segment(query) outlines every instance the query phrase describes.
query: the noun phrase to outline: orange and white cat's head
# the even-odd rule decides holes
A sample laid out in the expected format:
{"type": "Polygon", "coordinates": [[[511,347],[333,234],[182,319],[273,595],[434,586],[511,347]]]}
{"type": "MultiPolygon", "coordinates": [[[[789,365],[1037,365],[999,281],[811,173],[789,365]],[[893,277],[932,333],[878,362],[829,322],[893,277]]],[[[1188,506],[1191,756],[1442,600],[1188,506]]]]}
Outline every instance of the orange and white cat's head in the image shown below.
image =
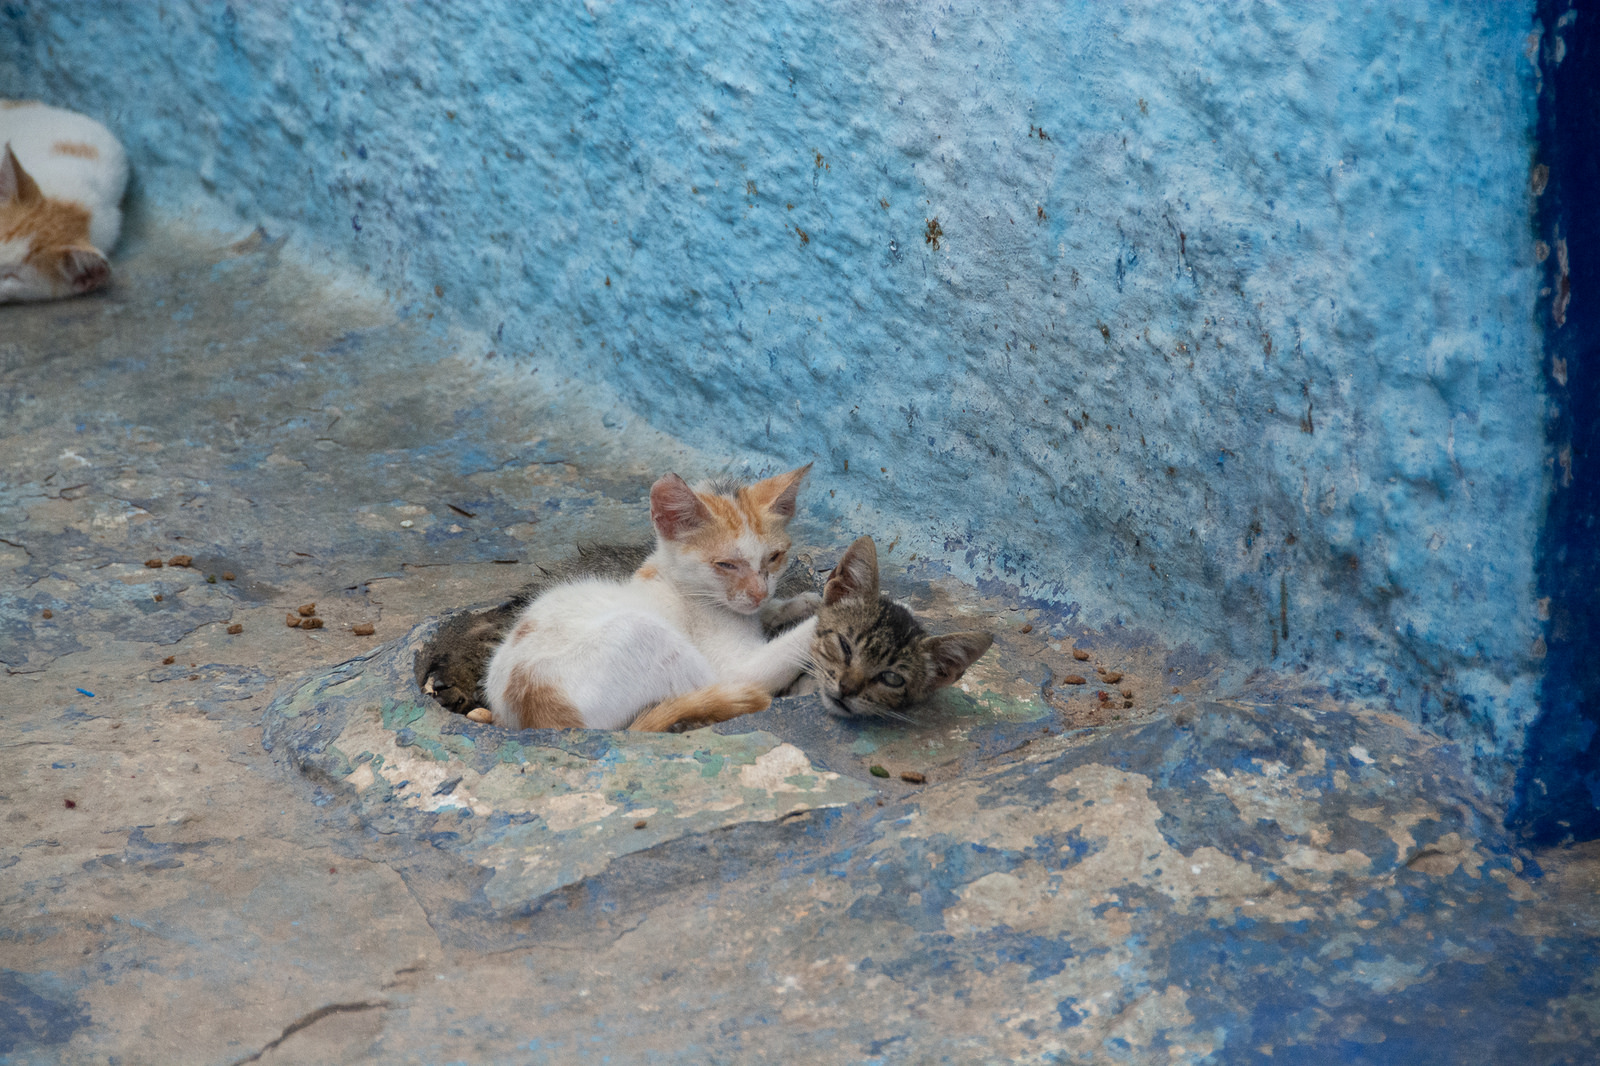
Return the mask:
{"type": "Polygon", "coordinates": [[[746,486],[710,483],[692,487],[676,474],[666,474],[651,487],[651,515],[658,537],[657,558],[675,584],[692,596],[741,614],[754,614],[773,593],[788,561],[790,542],[786,527],[795,513],[798,490],[809,469],[811,464],[746,486]]]}
{"type": "Polygon", "coordinates": [[[0,148],[0,303],[54,299],[88,292],[103,286],[111,274],[106,257],[89,243],[90,212],[79,204],[45,197],[7,144],[0,148]]]}

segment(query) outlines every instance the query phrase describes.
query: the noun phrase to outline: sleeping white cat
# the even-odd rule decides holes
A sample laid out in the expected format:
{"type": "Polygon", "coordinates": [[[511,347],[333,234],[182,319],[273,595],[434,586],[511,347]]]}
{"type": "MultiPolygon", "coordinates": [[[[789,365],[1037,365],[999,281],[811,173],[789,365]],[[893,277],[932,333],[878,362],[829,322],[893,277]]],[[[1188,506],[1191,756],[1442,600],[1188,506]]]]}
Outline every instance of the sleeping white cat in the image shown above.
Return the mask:
{"type": "Polygon", "coordinates": [[[121,225],[120,205],[128,175],[124,149],[101,123],[79,114],[35,102],[0,100],[0,303],[52,299],[88,292],[103,286],[111,275],[106,255],[116,243],[121,225]]]}

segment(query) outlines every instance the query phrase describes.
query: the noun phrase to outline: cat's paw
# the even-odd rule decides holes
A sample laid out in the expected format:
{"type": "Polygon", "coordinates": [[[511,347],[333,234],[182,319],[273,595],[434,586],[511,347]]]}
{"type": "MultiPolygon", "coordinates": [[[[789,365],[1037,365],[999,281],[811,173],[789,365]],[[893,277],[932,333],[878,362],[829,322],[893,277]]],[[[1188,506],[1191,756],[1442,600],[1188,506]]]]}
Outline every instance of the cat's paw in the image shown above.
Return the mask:
{"type": "Polygon", "coordinates": [[[818,593],[808,591],[787,599],[769,602],[762,614],[762,623],[769,628],[780,628],[802,621],[815,615],[822,605],[822,596],[818,593]]]}

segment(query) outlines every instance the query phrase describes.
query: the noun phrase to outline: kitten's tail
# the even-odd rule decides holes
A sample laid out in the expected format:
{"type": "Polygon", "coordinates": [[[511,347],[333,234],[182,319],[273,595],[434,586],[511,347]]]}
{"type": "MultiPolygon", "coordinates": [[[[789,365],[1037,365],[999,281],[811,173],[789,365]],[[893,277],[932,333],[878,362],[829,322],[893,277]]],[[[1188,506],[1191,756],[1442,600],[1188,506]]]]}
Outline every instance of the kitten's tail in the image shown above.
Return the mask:
{"type": "Polygon", "coordinates": [[[644,711],[629,727],[630,731],[665,732],[680,723],[710,724],[765,710],[771,703],[771,695],[754,685],[713,684],[685,694],[669,698],[644,711]]]}

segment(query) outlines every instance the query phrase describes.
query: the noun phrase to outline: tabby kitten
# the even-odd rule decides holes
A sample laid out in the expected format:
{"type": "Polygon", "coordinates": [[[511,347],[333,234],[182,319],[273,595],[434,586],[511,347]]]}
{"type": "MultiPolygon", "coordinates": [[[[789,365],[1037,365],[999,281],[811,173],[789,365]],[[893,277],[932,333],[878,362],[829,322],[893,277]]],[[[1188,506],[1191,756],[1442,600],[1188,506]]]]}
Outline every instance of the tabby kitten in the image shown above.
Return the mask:
{"type": "Polygon", "coordinates": [[[905,710],[931,697],[939,688],[953,684],[993,643],[993,635],[986,632],[962,632],[930,637],[906,607],[881,594],[875,544],[869,535],[857,539],[843,555],[826,583],[811,649],[811,673],[828,708],[845,717],[887,717],[910,721],[905,710]]]}
{"type": "Polygon", "coordinates": [[[815,602],[776,604],[772,600],[791,545],[787,529],[808,466],[746,486],[720,484],[691,487],[674,473],[660,478],[650,490],[651,516],[657,535],[656,548],[627,581],[584,579],[547,590],[526,606],[490,660],[484,686],[495,725],[514,728],[585,728],[665,731],[686,720],[715,722],[765,709],[802,671],[816,621],[809,616],[770,641],[763,632],[763,613],[809,614],[815,602]]]}
{"type": "Polygon", "coordinates": [[[103,125],[83,115],[35,102],[0,99],[0,303],[52,299],[88,292],[103,286],[111,275],[106,255],[118,239],[121,223],[120,205],[129,172],[121,145],[103,125]]]}

